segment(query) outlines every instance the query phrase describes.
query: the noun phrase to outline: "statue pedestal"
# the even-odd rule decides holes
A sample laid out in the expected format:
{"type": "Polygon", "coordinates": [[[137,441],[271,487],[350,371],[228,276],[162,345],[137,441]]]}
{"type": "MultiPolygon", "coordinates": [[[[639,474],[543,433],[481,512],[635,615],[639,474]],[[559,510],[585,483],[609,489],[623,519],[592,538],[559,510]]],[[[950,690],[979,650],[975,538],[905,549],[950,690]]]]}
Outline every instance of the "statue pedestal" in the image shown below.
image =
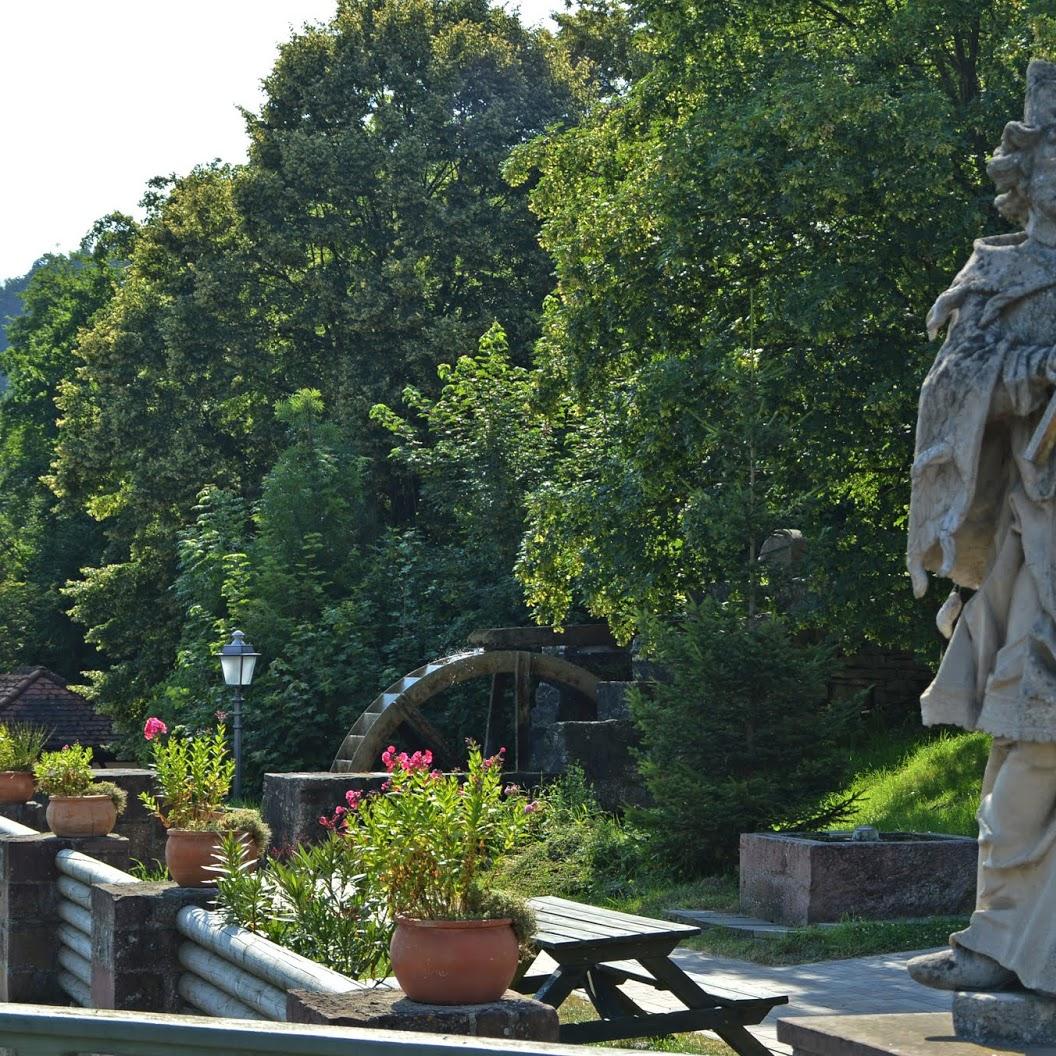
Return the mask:
{"type": "Polygon", "coordinates": [[[1028,991],[1008,991],[991,993],[963,992],[955,994],[953,1005],[953,1025],[958,1038],[986,1045],[1003,1045],[1015,1048],[1027,1046],[1056,1046],[1056,998],[1028,991]]]}
{"type": "Polygon", "coordinates": [[[852,1015],[784,1018],[777,1021],[777,1040],[791,1048],[793,1056],[995,1056],[999,1054],[1052,1052],[1012,1043],[982,1045],[954,1035],[950,1013],[935,1013],[852,1015]]]}

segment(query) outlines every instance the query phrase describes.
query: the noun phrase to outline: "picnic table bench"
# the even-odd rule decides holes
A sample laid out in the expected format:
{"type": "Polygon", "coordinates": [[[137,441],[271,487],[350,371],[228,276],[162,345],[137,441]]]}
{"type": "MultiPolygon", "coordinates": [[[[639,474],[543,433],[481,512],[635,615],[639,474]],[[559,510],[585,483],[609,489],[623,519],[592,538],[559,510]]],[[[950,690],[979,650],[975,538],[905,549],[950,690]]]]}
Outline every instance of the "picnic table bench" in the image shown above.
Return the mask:
{"type": "Polygon", "coordinates": [[[787,1003],[787,996],[750,997],[722,995],[704,989],[671,959],[671,953],[684,938],[701,933],[698,927],[637,916],[554,897],[540,897],[529,900],[538,921],[533,943],[558,964],[552,972],[525,975],[513,987],[557,1009],[574,990],[583,988],[601,1019],[560,1026],[560,1040],[568,1042],[595,1042],[710,1029],[742,1056],[769,1056],[767,1049],[744,1028],[761,1022],[775,1005],[787,1003]],[[658,990],[671,992],[686,1008],[670,1012],[647,1012],[618,986],[629,981],[646,984],[658,990]]]}

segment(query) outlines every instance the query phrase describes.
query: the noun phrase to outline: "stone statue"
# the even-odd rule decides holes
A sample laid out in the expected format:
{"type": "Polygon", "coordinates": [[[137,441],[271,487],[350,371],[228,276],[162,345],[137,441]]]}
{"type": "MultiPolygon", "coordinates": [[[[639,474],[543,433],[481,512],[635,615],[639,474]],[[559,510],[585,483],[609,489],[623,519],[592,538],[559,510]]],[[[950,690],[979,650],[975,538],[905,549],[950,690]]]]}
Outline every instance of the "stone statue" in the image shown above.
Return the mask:
{"type": "Polygon", "coordinates": [[[998,189],[997,209],[1023,231],[977,240],[972,257],[930,311],[927,323],[932,338],[944,327],[948,334],[925,380],[920,397],[909,523],[908,566],[916,596],[926,591],[929,570],[975,592],[963,606],[956,590],[939,611],[939,626],[951,640],[935,679],[922,698],[924,724],[952,724],[993,734],[994,741],[982,788],[977,906],[967,929],[953,935],[948,950],[913,959],[908,970],[919,983],[952,990],[996,990],[1014,986],[1056,995],[1056,455],[1056,199],[1056,64],[1033,60],[1028,69],[1024,120],[1009,122],[988,170],[998,189]]]}

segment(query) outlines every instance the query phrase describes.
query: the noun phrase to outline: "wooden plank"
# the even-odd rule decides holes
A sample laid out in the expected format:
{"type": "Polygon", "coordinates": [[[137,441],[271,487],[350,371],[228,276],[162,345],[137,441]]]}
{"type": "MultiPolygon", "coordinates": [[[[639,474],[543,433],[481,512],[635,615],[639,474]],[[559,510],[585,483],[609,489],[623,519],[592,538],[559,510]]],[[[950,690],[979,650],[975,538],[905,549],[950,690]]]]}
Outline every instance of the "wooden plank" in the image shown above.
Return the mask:
{"type": "Polygon", "coordinates": [[[607,975],[595,968],[587,971],[585,990],[594,1007],[604,1019],[614,1019],[647,1015],[628,995],[621,991],[607,975]]]}
{"type": "Polygon", "coordinates": [[[598,938],[608,938],[615,937],[648,939],[658,937],[670,937],[670,932],[654,930],[635,930],[587,920],[577,920],[575,917],[536,911],[536,918],[539,923],[538,930],[582,935],[598,938]]]}
{"type": "Polygon", "coordinates": [[[741,1025],[728,1026],[715,1028],[715,1033],[741,1056],[771,1056],[770,1051],[757,1039],[741,1025]]]}
{"type": "Polygon", "coordinates": [[[536,911],[570,914],[576,919],[616,920],[628,927],[635,924],[667,933],[679,933],[686,937],[700,933],[700,927],[654,918],[649,918],[593,906],[554,896],[541,896],[529,900],[536,911]]]}
{"type": "Polygon", "coordinates": [[[672,952],[676,944],[674,939],[655,939],[645,944],[637,941],[610,939],[587,943],[583,941],[547,943],[536,941],[537,945],[560,964],[589,966],[613,960],[639,960],[642,956],[666,957],[672,952]]]}
{"type": "Polygon", "coordinates": [[[564,1043],[592,1043],[638,1037],[651,1037],[684,1032],[713,1029],[738,1025],[729,1021],[731,1010],[711,1008],[686,1010],[667,1013],[655,1013],[640,1017],[625,1016],[618,1018],[562,1025],[560,1029],[559,1040],[564,1043]]]}
{"type": "Polygon", "coordinates": [[[468,644],[486,649],[523,649],[540,648],[548,646],[605,647],[618,648],[618,644],[614,638],[607,624],[571,625],[560,631],[547,627],[524,627],[482,628],[471,631],[467,639],[468,644]]]}
{"type": "Polygon", "coordinates": [[[497,733],[501,719],[502,706],[506,687],[509,681],[509,676],[501,673],[496,673],[492,678],[489,699],[489,703],[484,742],[484,753],[486,757],[494,755],[498,748],[497,739],[497,733]]]}
{"type": "Polygon", "coordinates": [[[558,967],[534,994],[535,999],[556,1008],[582,983],[585,974],[582,968],[562,965],[558,967]]]}
{"type": "Polygon", "coordinates": [[[515,724],[514,745],[515,769],[520,770],[525,769],[528,763],[529,749],[532,671],[533,653],[521,651],[517,655],[514,676],[514,720],[515,724]]]}

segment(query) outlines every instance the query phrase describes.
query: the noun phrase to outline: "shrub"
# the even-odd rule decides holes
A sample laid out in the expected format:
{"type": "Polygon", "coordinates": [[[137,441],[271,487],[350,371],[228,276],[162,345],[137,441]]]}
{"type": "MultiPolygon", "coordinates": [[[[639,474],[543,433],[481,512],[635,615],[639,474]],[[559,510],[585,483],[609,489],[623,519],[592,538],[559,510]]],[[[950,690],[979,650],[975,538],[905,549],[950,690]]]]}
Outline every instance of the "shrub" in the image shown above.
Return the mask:
{"type": "Polygon", "coordinates": [[[111,800],[119,817],[123,814],[127,806],[127,792],[115,783],[108,781],[98,781],[89,786],[88,795],[107,795],[111,800]]]}
{"type": "Polygon", "coordinates": [[[50,735],[49,731],[33,725],[18,723],[0,725],[0,771],[32,771],[50,735]]]}
{"type": "Polygon", "coordinates": [[[83,796],[89,794],[93,778],[91,768],[93,752],[90,747],[73,745],[63,747],[60,751],[43,753],[34,767],[35,778],[40,789],[49,796],[83,796]]]}
{"type": "Polygon", "coordinates": [[[258,933],[298,953],[354,978],[373,979],[389,975],[388,947],[393,926],[386,915],[383,893],[367,880],[361,853],[352,842],[334,834],[321,844],[298,847],[284,863],[272,858],[254,873],[244,869],[245,847],[233,831],[225,837],[218,867],[218,910],[225,920],[258,933]]]}
{"type": "Polygon", "coordinates": [[[820,810],[816,805],[844,785],[848,762],[846,743],[857,719],[858,701],[830,702],[826,684],[834,662],[829,649],[795,642],[781,617],[770,616],[748,619],[717,603],[707,602],[690,609],[680,621],[645,620],[645,649],[669,673],[669,680],[632,694],[632,711],[643,741],[640,768],[655,805],[635,814],[653,833],[659,851],[681,870],[698,874],[716,870],[736,860],[740,833],[774,828],[825,827],[847,813],[849,801],[839,799],[820,810]]]}
{"type": "Polygon", "coordinates": [[[260,854],[264,854],[271,842],[272,832],[258,809],[242,807],[225,810],[216,821],[214,826],[221,832],[247,833],[260,854]]]}
{"type": "Polygon", "coordinates": [[[141,803],[167,827],[203,830],[214,828],[231,786],[235,765],[228,752],[225,727],[221,724],[212,732],[189,737],[174,729],[171,734],[161,720],[151,716],[144,726],[144,738],[150,742],[156,779],[162,793],[161,800],[147,793],[140,793],[141,803]]]}

